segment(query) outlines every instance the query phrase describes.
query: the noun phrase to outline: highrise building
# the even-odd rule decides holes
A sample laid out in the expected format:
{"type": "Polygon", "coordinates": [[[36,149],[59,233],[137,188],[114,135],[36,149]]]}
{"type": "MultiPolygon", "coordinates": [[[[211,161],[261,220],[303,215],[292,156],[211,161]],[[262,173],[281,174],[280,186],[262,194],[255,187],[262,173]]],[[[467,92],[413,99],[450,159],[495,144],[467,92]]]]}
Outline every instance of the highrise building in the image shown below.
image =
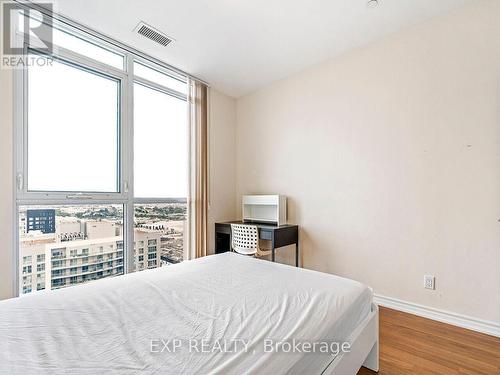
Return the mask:
{"type": "Polygon", "coordinates": [[[55,218],[55,209],[28,209],[26,215],[26,232],[37,231],[44,233],[55,233],[56,229],[55,218]]]}
{"type": "MultiPolygon", "coordinates": [[[[114,235],[120,231],[115,222],[101,221],[89,221],[86,226],[90,231],[83,234],[85,239],[74,237],[61,237],[61,234],[47,234],[40,231],[28,233],[20,238],[20,250],[21,254],[20,271],[21,276],[20,294],[47,289],[55,289],[107,277],[123,274],[125,261],[122,235],[114,235]],[[96,238],[98,234],[111,236],[96,238]]],[[[138,228],[134,230],[135,239],[132,266],[135,271],[161,266],[161,232],[149,229],[138,228]]]]}

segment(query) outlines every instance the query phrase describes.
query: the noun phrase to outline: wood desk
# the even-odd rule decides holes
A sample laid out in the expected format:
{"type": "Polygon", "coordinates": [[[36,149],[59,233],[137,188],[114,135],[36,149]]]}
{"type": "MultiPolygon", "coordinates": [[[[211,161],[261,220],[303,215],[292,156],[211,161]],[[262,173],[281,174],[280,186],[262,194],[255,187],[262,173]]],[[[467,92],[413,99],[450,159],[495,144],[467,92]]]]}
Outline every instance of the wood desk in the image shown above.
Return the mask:
{"type": "Polygon", "coordinates": [[[259,231],[259,238],[263,240],[271,240],[271,260],[275,262],[275,252],[276,248],[295,244],[296,251],[295,258],[295,264],[297,268],[299,264],[299,250],[298,229],[298,225],[285,224],[280,226],[274,225],[255,223],[244,223],[241,221],[229,221],[231,222],[215,223],[215,254],[226,252],[231,250],[231,223],[240,224],[252,224],[257,226],[259,231]]]}

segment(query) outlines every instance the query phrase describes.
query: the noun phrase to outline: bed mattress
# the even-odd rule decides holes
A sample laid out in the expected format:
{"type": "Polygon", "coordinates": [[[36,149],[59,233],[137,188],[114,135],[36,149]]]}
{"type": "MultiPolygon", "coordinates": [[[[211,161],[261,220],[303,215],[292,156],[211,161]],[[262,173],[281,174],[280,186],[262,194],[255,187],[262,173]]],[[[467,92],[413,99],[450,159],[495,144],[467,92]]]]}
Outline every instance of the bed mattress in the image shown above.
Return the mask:
{"type": "Polygon", "coordinates": [[[361,283],[332,275],[288,266],[231,253],[223,253],[156,269],[134,273],[64,289],[37,293],[0,302],[0,374],[94,374],[98,373],[127,374],[139,373],[144,374],[245,374],[320,373],[334,358],[332,353],[311,354],[287,349],[283,342],[315,343],[345,340],[369,313],[372,300],[371,290],[361,283]]]}

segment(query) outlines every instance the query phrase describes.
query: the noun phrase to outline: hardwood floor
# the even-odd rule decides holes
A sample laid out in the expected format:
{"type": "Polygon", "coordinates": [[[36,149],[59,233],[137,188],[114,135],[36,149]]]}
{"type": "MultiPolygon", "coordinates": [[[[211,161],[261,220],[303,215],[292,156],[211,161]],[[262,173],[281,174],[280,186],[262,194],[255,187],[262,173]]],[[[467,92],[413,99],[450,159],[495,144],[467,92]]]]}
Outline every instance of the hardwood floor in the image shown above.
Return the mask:
{"type": "MultiPolygon", "coordinates": [[[[500,374],[500,338],[479,333],[405,313],[386,308],[380,307],[380,375],[429,374],[448,375],[446,374],[474,375],[483,374],[487,375],[500,374]]],[[[366,375],[375,373],[363,367],[357,375],[366,375]]]]}

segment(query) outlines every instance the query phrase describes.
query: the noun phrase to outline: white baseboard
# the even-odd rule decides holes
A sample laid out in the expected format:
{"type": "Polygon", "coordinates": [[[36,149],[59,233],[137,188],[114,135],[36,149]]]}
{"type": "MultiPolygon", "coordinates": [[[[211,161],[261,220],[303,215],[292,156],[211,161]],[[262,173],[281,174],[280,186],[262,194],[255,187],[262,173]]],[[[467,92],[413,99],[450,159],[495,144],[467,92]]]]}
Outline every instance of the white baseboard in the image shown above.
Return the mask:
{"type": "Polygon", "coordinates": [[[434,308],[422,305],[376,294],[374,294],[374,301],[376,304],[396,310],[409,313],[441,322],[453,325],[475,331],[491,335],[496,337],[500,337],[500,324],[495,322],[480,319],[455,313],[434,308]]]}

